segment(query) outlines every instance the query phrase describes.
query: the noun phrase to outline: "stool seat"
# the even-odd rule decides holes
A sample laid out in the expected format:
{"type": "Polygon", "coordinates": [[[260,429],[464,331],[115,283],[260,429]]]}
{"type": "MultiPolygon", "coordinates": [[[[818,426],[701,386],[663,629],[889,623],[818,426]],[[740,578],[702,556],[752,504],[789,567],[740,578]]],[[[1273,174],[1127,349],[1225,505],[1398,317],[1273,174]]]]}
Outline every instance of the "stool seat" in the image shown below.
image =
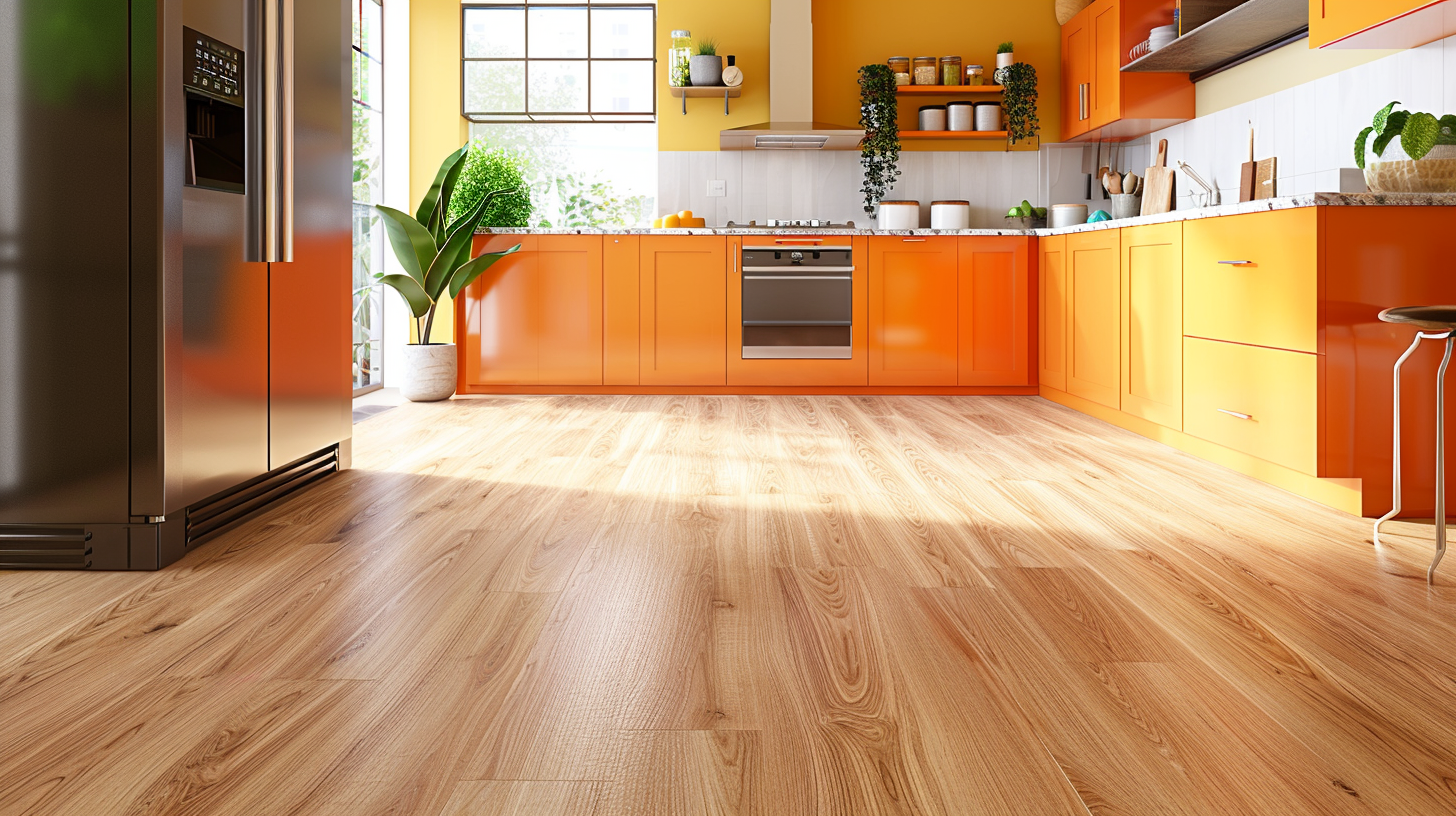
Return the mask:
{"type": "Polygon", "coordinates": [[[1435,305],[1389,308],[1380,312],[1378,316],[1382,322],[1409,324],[1428,331],[1445,331],[1456,330],[1456,305],[1435,305]]]}

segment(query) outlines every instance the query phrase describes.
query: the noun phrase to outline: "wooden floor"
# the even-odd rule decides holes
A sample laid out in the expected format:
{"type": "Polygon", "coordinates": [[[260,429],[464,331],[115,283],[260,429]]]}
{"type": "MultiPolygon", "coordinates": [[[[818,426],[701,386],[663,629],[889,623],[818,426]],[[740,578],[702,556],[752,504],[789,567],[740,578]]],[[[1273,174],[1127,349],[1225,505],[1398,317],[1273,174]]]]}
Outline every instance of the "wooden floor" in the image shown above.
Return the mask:
{"type": "Polygon", "coordinates": [[[1427,589],[1428,530],[1401,524],[1383,549],[1370,547],[1368,525],[1036,398],[557,397],[471,399],[400,407],[356,427],[356,468],[218,538],[164,572],[148,574],[0,573],[0,814],[471,814],[828,814],[1456,815],[1456,562],[1427,589]]]}

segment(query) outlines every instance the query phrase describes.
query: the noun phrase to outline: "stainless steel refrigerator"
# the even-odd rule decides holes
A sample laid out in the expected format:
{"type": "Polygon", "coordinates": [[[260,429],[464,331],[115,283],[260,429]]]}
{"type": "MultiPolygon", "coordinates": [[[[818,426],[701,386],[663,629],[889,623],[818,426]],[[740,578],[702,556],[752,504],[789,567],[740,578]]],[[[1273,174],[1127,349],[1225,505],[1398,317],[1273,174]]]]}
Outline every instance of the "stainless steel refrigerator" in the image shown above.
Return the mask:
{"type": "Polygon", "coordinates": [[[157,569],[264,505],[348,466],[350,441],[349,290],[351,255],[351,16],[345,0],[0,0],[0,569],[157,569]]]}

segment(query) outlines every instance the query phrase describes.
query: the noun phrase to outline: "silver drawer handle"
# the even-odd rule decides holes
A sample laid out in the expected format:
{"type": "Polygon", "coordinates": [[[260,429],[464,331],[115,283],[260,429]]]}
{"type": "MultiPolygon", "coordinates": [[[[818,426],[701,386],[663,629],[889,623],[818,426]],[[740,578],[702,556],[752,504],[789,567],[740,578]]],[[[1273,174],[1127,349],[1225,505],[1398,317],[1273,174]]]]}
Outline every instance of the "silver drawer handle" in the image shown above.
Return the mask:
{"type": "Polygon", "coordinates": [[[1253,418],[1251,414],[1244,413],[1225,409],[1215,409],[1219,412],[1242,420],[1252,420],[1253,418]]]}
{"type": "Polygon", "coordinates": [[[926,242],[927,239],[919,238],[921,239],[913,239],[907,238],[902,240],[906,243],[919,243],[926,242]]]}
{"type": "Polygon", "coordinates": [[[1249,265],[1254,262],[1247,260],[1222,260],[1217,262],[1218,264],[1225,265],[1249,265]]]}

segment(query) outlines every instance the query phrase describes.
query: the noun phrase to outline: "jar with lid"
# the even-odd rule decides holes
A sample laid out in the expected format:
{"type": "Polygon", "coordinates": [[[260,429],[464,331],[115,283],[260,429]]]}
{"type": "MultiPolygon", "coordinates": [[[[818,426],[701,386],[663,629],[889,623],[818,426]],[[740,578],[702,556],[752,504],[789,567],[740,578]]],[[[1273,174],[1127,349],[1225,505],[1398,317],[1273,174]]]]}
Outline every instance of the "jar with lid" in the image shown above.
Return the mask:
{"type": "Polygon", "coordinates": [[[940,75],[940,84],[944,86],[957,86],[961,85],[962,60],[960,56],[942,56],[939,61],[940,75]]]}
{"type": "Polygon", "coordinates": [[[979,64],[966,65],[966,79],[965,84],[968,86],[981,86],[985,84],[984,71],[984,66],[979,64]]]}
{"type": "Polygon", "coordinates": [[[945,131],[947,127],[947,105],[927,105],[920,108],[918,114],[918,123],[920,131],[945,131]]]}
{"type": "Polygon", "coordinates": [[[938,80],[938,61],[936,57],[930,56],[922,56],[914,58],[913,65],[913,84],[919,86],[923,85],[930,86],[936,85],[938,80]]]}
{"type": "Polygon", "coordinates": [[[952,101],[947,104],[947,129],[951,131],[974,131],[974,113],[975,107],[974,103],[967,101],[952,101]]]}
{"type": "Polygon", "coordinates": [[[889,58],[887,63],[894,77],[896,86],[905,86],[911,84],[911,62],[909,57],[898,56],[889,58]]]}
{"type": "Polygon", "coordinates": [[[671,39],[668,62],[670,87],[686,87],[690,85],[690,60],[693,50],[690,30],[672,30],[671,39]]]}

